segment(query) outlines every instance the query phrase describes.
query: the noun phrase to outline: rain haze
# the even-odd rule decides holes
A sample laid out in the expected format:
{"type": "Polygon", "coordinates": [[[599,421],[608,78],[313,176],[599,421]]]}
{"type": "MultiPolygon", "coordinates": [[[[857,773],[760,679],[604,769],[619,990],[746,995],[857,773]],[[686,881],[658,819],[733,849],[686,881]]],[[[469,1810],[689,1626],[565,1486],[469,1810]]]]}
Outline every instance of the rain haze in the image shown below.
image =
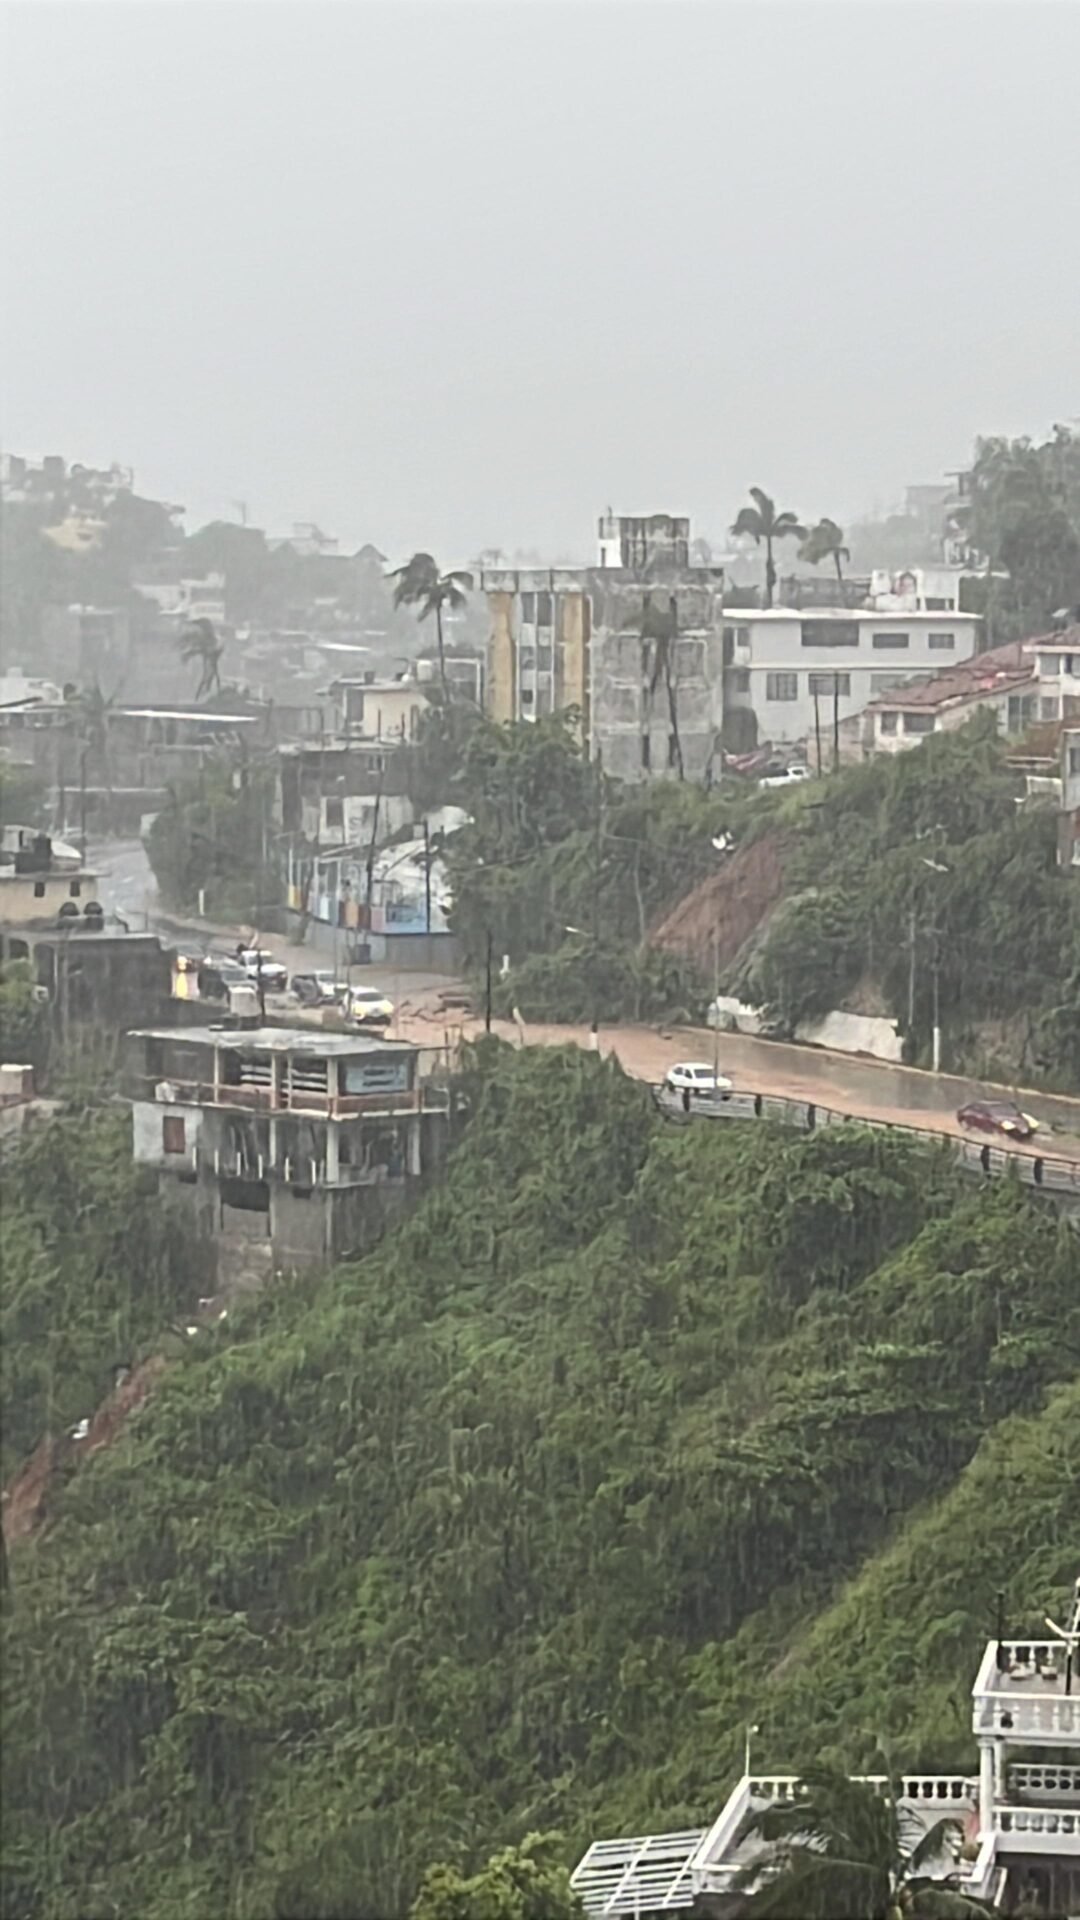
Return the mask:
{"type": "Polygon", "coordinates": [[[1080,189],[1068,75],[1080,72],[1080,10],[1072,6],[834,5],[89,4],[4,7],[4,434],[7,447],[133,464],[141,489],[186,503],[189,527],[247,506],[252,523],[273,528],[304,518],[399,554],[419,545],[464,558],[487,544],[559,555],[585,552],[597,509],[682,511],[715,537],[755,481],[802,513],[849,519],[966,460],[976,432],[1041,433],[1080,409],[1080,189]]]}

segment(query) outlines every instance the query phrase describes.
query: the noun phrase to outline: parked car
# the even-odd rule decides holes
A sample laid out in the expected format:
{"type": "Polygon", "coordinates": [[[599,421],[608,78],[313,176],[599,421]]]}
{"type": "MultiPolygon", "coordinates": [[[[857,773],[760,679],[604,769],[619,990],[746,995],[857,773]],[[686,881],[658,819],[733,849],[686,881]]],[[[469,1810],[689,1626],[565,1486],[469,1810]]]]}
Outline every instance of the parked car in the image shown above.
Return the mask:
{"type": "Polygon", "coordinates": [[[349,990],[347,983],[338,980],[332,970],[316,970],[309,973],[299,973],[292,976],[290,991],[300,1004],[306,1006],[320,1006],[345,1004],[349,990]]]}
{"type": "Polygon", "coordinates": [[[379,988],[350,988],[346,1004],[348,1017],[355,1025],[384,1026],[393,1019],[394,1005],[379,988]]]}
{"type": "Polygon", "coordinates": [[[956,1117],[962,1127],[988,1133],[996,1133],[1018,1139],[1030,1139],[1038,1129],[1038,1122],[1024,1113],[1012,1102],[973,1101],[958,1109],[956,1117]]]}
{"type": "Polygon", "coordinates": [[[665,1074],[664,1085],[670,1092],[704,1095],[725,1095],[732,1090],[733,1083],[729,1078],[717,1072],[711,1064],[691,1062],[674,1064],[665,1074]]]}
{"type": "Polygon", "coordinates": [[[250,976],[233,955],[219,955],[211,953],[198,962],[197,978],[200,997],[226,1000],[231,989],[252,984],[250,976]]]}
{"type": "Polygon", "coordinates": [[[785,787],[810,778],[810,768],[804,764],[796,764],[774,770],[767,768],[765,776],[758,781],[759,787],[764,789],[785,787]]]}
{"type": "Polygon", "coordinates": [[[250,948],[238,951],[236,957],[251,983],[258,985],[259,980],[266,991],[284,991],[288,984],[288,971],[268,950],[250,948]]]}

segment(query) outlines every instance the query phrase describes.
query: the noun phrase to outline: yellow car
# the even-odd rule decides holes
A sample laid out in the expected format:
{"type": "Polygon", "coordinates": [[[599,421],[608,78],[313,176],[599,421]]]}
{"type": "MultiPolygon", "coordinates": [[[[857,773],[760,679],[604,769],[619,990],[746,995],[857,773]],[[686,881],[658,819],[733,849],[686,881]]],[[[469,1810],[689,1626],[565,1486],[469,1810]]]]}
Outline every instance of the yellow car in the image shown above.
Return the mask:
{"type": "Polygon", "coordinates": [[[394,1005],[381,990],[369,988],[351,988],[347,1002],[347,1017],[354,1025],[385,1026],[393,1019],[394,1005]]]}

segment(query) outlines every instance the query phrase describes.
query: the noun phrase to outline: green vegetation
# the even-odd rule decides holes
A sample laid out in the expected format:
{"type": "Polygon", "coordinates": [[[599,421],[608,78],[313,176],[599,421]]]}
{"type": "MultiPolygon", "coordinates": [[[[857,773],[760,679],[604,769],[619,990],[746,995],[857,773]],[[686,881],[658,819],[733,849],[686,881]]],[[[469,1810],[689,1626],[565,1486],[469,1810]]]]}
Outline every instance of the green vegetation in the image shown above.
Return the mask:
{"type": "Polygon", "coordinates": [[[17,1064],[30,1064],[40,1071],[45,1067],[49,1052],[49,1028],[48,1009],[35,995],[32,970],[29,960],[0,962],[0,1060],[17,1064]]]}
{"type": "Polygon", "coordinates": [[[774,547],[777,542],[790,538],[806,540],[808,530],[800,524],[796,515],[788,510],[777,512],[774,501],[761,488],[751,487],[749,491],[755,504],[741,509],[731,529],[734,537],[751,537],[758,545],[765,544],[766,567],[764,607],[772,608],[777,575],[774,557],[774,547]]]}
{"type": "Polygon", "coordinates": [[[5,1483],[46,1433],[57,1434],[97,1407],[111,1386],[114,1366],[132,1363],[178,1314],[188,1312],[206,1286],[206,1257],[188,1229],[180,1231],[167,1208],[148,1204],[148,1188],[132,1163],[130,1121],[125,1114],[70,1112],[32,1130],[0,1160],[0,1212],[3,1222],[3,1259],[0,1265],[0,1370],[3,1404],[2,1475],[5,1483]]]}
{"type": "Polygon", "coordinates": [[[977,443],[967,528],[974,547],[1010,578],[987,583],[979,610],[985,611],[994,645],[1046,631],[1055,612],[1080,609],[1080,432],[1058,425],[1049,440],[1037,445],[1026,439],[986,438],[977,443]]]}
{"type": "Polygon", "coordinates": [[[565,1863],[592,1837],[705,1819],[740,1767],[743,1723],[755,1720],[760,1765],[940,1766],[971,1761],[966,1692],[1000,1585],[1019,1628],[1057,1606],[1075,1570],[1075,1461],[1080,1444],[1080,1243],[1054,1212],[1008,1184],[974,1185],[940,1153],[855,1128],[811,1136],[666,1124],[613,1064],[570,1050],[516,1054],[488,1042],[468,1064],[469,1125],[444,1181],[375,1253],[312,1284],[276,1288],[217,1331],[187,1345],[134,1425],[69,1480],[48,1533],[16,1553],[5,1611],[4,1911],[20,1920],[169,1920],[181,1913],[371,1920],[406,1914],[430,1863],[445,1863],[419,1894],[421,1920],[546,1920],[566,1891],[528,1835],[557,1830],[565,1863]]]}
{"type": "Polygon", "coordinates": [[[178,911],[196,911],[200,890],[205,890],[205,910],[208,917],[257,925],[281,897],[281,875],[270,842],[275,770],[271,763],[222,758],[184,785],[170,789],[168,802],[154,818],[145,844],[164,904],[178,911]]]}

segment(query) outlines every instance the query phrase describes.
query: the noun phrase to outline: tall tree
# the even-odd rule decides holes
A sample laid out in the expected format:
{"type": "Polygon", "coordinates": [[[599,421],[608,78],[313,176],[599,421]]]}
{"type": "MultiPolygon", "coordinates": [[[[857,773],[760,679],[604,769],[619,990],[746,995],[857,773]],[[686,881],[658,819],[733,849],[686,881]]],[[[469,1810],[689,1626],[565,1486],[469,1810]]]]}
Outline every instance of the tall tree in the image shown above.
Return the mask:
{"type": "Polygon", "coordinates": [[[473,576],[469,571],[457,570],[442,574],[432,555],[420,550],[402,567],[387,576],[395,582],[394,607],[405,605],[415,607],[420,621],[435,613],[440,680],[444,700],[449,698],[449,687],[446,669],[443,623],[443,609],[457,610],[465,605],[467,592],[473,586],[473,576]]]}
{"type": "Polygon", "coordinates": [[[187,624],[180,634],[178,643],[184,662],[197,662],[199,669],[199,677],[195,697],[197,701],[207,697],[221,686],[220,661],[224,652],[224,644],[218,641],[212,622],[203,616],[187,624]]]}
{"type": "Polygon", "coordinates": [[[971,1920],[990,1911],[979,1902],[945,1887],[926,1872],[959,1838],[960,1822],[943,1818],[928,1828],[898,1802],[893,1792],[819,1766],[803,1770],[804,1797],[772,1806],[754,1816],[749,1829],[767,1843],[769,1865],[763,1874],[760,1856],[741,1875],[742,1890],[751,1892],[744,1911],[750,1920],[779,1920],[797,1914],[800,1920],[948,1920],[971,1920]]]}
{"type": "Polygon", "coordinates": [[[811,530],[799,550],[800,557],[810,565],[817,566],[830,559],[834,562],[838,581],[843,584],[842,563],[850,561],[850,551],[844,543],[843,529],[829,517],[822,517],[811,530]]]}
{"type": "Polygon", "coordinates": [[[793,513],[786,510],[778,513],[774,502],[761,488],[751,487],[749,491],[755,504],[741,509],[730,531],[735,537],[750,536],[759,546],[764,542],[766,553],[766,576],[765,607],[772,607],[776,582],[776,569],[774,559],[774,546],[777,541],[787,538],[806,538],[806,530],[793,513]]]}

